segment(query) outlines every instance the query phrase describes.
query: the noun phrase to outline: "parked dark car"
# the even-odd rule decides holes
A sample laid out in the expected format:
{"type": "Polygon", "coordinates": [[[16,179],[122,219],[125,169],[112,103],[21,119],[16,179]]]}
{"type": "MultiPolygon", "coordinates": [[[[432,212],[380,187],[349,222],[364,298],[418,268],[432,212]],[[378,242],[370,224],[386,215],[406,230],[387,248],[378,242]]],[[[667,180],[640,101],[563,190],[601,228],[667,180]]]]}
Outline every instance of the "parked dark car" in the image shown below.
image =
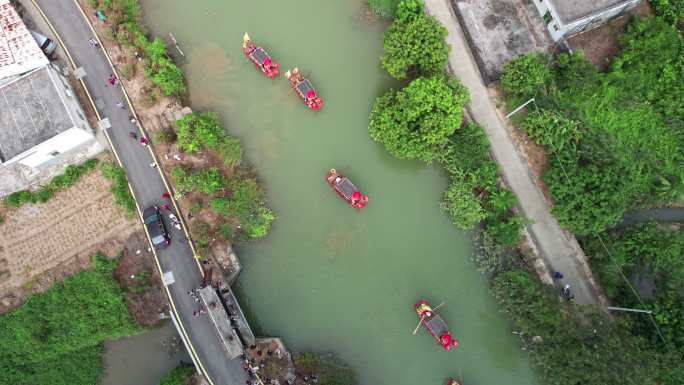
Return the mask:
{"type": "Polygon", "coordinates": [[[144,222],[149,234],[151,240],[156,250],[166,248],[170,243],[170,238],[164,223],[158,207],[155,205],[144,210],[143,214],[144,222]]]}

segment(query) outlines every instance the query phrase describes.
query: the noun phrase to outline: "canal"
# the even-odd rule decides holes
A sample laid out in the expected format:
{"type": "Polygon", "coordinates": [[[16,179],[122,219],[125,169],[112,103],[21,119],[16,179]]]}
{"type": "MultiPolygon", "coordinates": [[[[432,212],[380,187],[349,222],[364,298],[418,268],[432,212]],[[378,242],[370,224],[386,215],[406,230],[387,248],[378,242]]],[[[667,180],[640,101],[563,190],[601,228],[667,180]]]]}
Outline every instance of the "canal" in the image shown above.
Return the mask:
{"type": "Polygon", "coordinates": [[[438,208],[447,180],[440,168],[395,159],[368,136],[368,117],[373,101],[393,84],[378,64],[385,24],[369,21],[363,10],[363,0],[335,1],[223,1],[143,0],[146,23],[158,36],[173,32],[187,55],[183,65],[189,85],[191,104],[195,110],[208,109],[219,111],[231,133],[243,139],[247,160],[255,167],[268,193],[268,200],[279,216],[268,238],[261,241],[237,246],[245,268],[237,285],[243,303],[252,315],[253,326],[262,334],[282,337],[291,349],[335,352],[358,372],[362,384],[443,384],[448,376],[462,377],[465,384],[535,384],[534,375],[507,324],[487,290],[485,279],[473,267],[469,235],[456,230],[438,208]],[[282,72],[296,65],[309,76],[327,103],[320,113],[306,111],[302,102],[289,89],[285,78],[269,81],[246,60],[240,51],[241,37],[246,31],[280,63],[282,72]],[[418,321],[412,305],[422,297],[434,303],[447,302],[440,310],[462,345],[456,352],[444,352],[423,328],[411,335],[418,321]],[[360,213],[346,205],[323,180],[328,169],[333,167],[351,178],[370,198],[369,206],[360,213]]]}

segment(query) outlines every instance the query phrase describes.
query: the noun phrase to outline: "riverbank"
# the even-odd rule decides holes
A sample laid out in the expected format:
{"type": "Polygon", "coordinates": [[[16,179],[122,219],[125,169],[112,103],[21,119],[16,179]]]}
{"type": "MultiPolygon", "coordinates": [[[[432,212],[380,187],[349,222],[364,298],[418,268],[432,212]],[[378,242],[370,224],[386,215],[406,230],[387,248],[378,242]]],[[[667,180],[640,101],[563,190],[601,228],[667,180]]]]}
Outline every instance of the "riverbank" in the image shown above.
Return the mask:
{"type": "MultiPolygon", "coordinates": [[[[147,60],[160,60],[156,55],[169,59],[167,50],[158,38],[150,42],[144,34],[137,2],[129,3],[120,9],[110,8],[96,1],[80,4],[86,8],[86,14],[95,14],[95,9],[87,9],[88,5],[104,6],[104,15],[114,13],[116,20],[91,17],[91,22],[101,36],[105,50],[114,52],[113,57],[117,71],[123,79],[118,79],[129,92],[132,103],[140,102],[144,107],[132,116],[131,122],[143,126],[148,122],[163,122],[147,128],[150,133],[151,145],[165,156],[158,158],[161,168],[167,170],[175,183],[174,197],[187,214],[184,222],[190,225],[193,248],[197,259],[201,259],[205,275],[211,277],[212,269],[220,269],[213,274],[219,278],[207,284],[220,288],[223,282],[232,283],[241,266],[231,246],[232,241],[260,238],[266,235],[275,216],[266,205],[263,191],[256,181],[254,171],[242,163],[242,148],[239,140],[228,135],[215,113],[194,113],[187,107],[181,108],[181,86],[173,87],[179,92],[166,92],[164,84],[157,82],[147,60]],[[150,88],[147,76],[160,88],[150,88]],[[158,90],[163,91],[164,102],[159,99],[158,90]],[[139,67],[145,68],[145,77],[139,71],[139,67]],[[165,110],[160,105],[170,100],[165,110]],[[160,114],[166,118],[165,122],[158,118],[160,114]]],[[[243,326],[234,328],[242,342],[255,339],[231,292],[227,290],[220,290],[226,301],[226,308],[231,321],[243,326]]],[[[248,357],[257,352],[245,351],[248,357]]],[[[261,381],[255,371],[256,380],[261,381]]]]}
{"type": "Polygon", "coordinates": [[[360,383],[384,383],[390,378],[395,384],[444,383],[449,376],[458,378],[460,370],[469,383],[500,383],[515,378],[516,384],[534,384],[525,360],[486,289],[483,278],[472,267],[468,237],[454,229],[437,205],[448,183],[441,169],[394,159],[367,137],[368,113],[373,100],[387,88],[398,85],[376,68],[385,24],[359,19],[359,1],[347,1],[325,4],[308,1],[300,5],[313,15],[304,26],[291,22],[301,11],[301,7],[269,1],[231,4],[212,0],[196,7],[180,1],[165,2],[145,1],[146,23],[158,34],[172,31],[183,47],[190,102],[200,109],[217,109],[230,118],[231,131],[243,140],[246,158],[258,168],[272,205],[280,215],[267,240],[237,245],[244,268],[238,281],[240,299],[255,329],[281,336],[294,351],[333,351],[358,371],[360,383]],[[298,97],[290,93],[284,80],[269,81],[243,57],[238,40],[247,30],[281,65],[281,71],[296,65],[308,75],[327,105],[318,113],[307,112],[298,97]],[[436,303],[447,301],[440,311],[463,343],[457,352],[445,353],[423,329],[411,336],[418,320],[412,306],[421,297],[436,303]],[[351,209],[325,182],[326,171],[332,167],[346,174],[371,200],[361,212],[351,209]],[[306,46],[292,36],[308,36],[306,46]],[[259,14],[260,18],[245,20],[244,14],[259,14]]]}

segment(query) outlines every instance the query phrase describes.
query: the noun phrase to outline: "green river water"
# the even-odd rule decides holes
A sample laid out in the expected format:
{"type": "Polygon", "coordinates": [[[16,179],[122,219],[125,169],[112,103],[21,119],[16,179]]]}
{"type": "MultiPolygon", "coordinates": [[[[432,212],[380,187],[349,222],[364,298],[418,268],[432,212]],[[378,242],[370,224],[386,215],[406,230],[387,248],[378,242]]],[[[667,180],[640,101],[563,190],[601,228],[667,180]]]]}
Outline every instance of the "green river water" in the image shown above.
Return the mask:
{"type": "Polygon", "coordinates": [[[146,23],[158,36],[173,32],[187,56],[183,66],[188,81],[191,104],[195,110],[210,109],[220,113],[230,132],[243,140],[247,160],[255,167],[267,191],[270,204],[279,215],[267,239],[237,246],[244,268],[237,289],[258,333],[283,337],[289,348],[335,352],[358,372],[362,384],[443,384],[449,376],[462,377],[465,384],[535,384],[534,376],[510,329],[487,290],[485,278],[476,271],[470,259],[471,245],[468,234],[456,230],[438,208],[447,180],[442,170],[412,161],[397,161],[367,135],[368,116],[374,99],[393,84],[379,65],[384,25],[364,18],[363,1],[300,1],[143,0],[146,23]],[[280,63],[282,73],[296,65],[309,76],[327,103],[319,113],[308,112],[283,77],[270,82],[248,62],[240,50],[241,36],[246,31],[280,63]],[[439,309],[462,344],[455,352],[444,352],[422,327],[415,336],[411,334],[418,321],[412,305],[421,298],[446,305],[439,309]],[[369,206],[361,212],[351,208],[332,191],[324,180],[327,169],[335,168],[352,179],[370,198],[369,206]]]}

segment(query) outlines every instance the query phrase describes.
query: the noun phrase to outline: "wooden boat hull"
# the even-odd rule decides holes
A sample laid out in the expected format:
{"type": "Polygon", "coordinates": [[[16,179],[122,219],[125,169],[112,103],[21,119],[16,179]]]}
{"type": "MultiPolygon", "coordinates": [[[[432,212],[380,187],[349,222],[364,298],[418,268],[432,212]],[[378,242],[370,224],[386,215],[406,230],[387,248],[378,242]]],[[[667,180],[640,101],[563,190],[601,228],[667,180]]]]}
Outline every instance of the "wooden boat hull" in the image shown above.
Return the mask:
{"type": "Polygon", "coordinates": [[[334,169],[330,169],[326,177],[326,180],[333,190],[337,192],[338,195],[353,207],[361,209],[366,206],[368,202],[368,196],[361,194],[360,190],[346,177],[339,173],[334,169]]]}
{"type": "Polygon", "coordinates": [[[428,331],[443,348],[448,351],[453,347],[457,347],[459,343],[458,340],[452,337],[446,323],[436,311],[432,310],[432,308],[426,300],[421,300],[414,305],[415,309],[421,322],[428,331]]]}
{"type": "Polygon", "coordinates": [[[252,41],[246,32],[243,38],[242,51],[249,60],[270,79],[273,79],[279,75],[279,65],[273,61],[270,55],[262,47],[258,46],[252,41]]]}
{"type": "Polygon", "coordinates": [[[317,93],[311,82],[302,75],[298,68],[295,68],[290,71],[287,71],[285,75],[293,90],[299,95],[302,100],[311,110],[318,111],[323,107],[324,101],[317,93]]]}

